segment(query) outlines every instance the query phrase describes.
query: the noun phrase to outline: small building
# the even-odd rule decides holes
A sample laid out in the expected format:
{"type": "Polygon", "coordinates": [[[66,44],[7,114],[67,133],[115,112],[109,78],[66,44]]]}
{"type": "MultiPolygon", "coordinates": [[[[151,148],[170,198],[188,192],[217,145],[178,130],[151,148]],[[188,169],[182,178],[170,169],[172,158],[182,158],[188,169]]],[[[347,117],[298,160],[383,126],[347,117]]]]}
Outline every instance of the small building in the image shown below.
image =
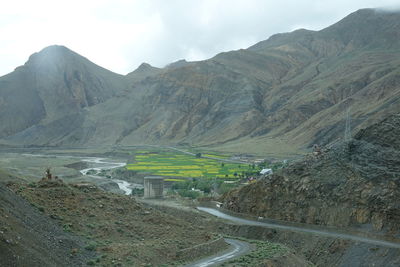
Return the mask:
{"type": "Polygon", "coordinates": [[[144,177],[144,198],[163,198],[164,182],[164,178],[163,178],[159,176],[148,176],[144,177]]]}
{"type": "Polygon", "coordinates": [[[255,164],[260,164],[266,161],[264,160],[266,159],[256,159],[252,162],[255,164]]]}
{"type": "Polygon", "coordinates": [[[269,175],[273,173],[272,169],[268,168],[265,168],[261,170],[260,173],[262,175],[269,175]]]}

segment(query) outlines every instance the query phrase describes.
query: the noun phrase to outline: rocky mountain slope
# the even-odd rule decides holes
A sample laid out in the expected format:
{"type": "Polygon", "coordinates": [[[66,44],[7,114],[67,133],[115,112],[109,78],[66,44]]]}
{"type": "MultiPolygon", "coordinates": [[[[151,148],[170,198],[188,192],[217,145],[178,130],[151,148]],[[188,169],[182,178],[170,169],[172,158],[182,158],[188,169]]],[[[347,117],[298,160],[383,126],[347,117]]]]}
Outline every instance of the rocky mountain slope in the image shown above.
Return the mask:
{"type": "MultiPolygon", "coordinates": [[[[308,147],[315,142],[325,144],[340,138],[344,132],[345,110],[350,109],[353,128],[363,128],[390,114],[399,113],[400,87],[400,12],[365,9],[351,14],[339,22],[321,31],[298,30],[290,33],[278,34],[249,48],[220,54],[208,60],[196,62],[179,61],[159,70],[146,64],[124,77],[101,70],[72,52],[66,53],[75,57],[74,65],[60,65],[48,59],[46,66],[53,71],[49,81],[62,86],[48,86],[44,76],[32,75],[38,71],[29,64],[0,79],[0,97],[1,121],[9,122],[2,125],[1,133],[7,143],[34,145],[107,145],[116,143],[125,145],[149,143],[182,144],[213,146],[222,150],[241,151],[245,148],[257,152],[284,152],[291,153],[308,147]],[[45,84],[32,91],[28,85],[33,84],[29,75],[36,77],[45,84]],[[60,87],[66,96],[65,104],[52,90],[60,87]],[[9,97],[10,91],[29,96],[29,101],[25,98],[9,97]],[[20,114],[20,122],[12,124],[12,114],[20,114]],[[12,79],[17,75],[25,78],[12,79]],[[75,76],[75,68],[80,69],[75,76]],[[45,101],[43,95],[51,99],[45,101]],[[40,89],[41,95],[34,92],[40,89]]],[[[46,53],[46,49],[35,57],[40,58],[46,53]]]]}
{"type": "Polygon", "coordinates": [[[59,179],[55,180],[41,181],[37,183],[8,183],[7,188],[1,182],[4,177],[0,177],[0,254],[1,266],[85,266],[89,265],[104,266],[174,266],[181,265],[185,261],[191,261],[198,257],[203,257],[226,249],[227,245],[219,236],[205,227],[199,228],[195,221],[187,222],[179,218],[140,204],[133,197],[104,192],[91,184],[66,184],[59,179]],[[197,249],[199,244],[207,245],[209,249],[197,249]],[[187,255],[187,250],[192,253],[187,255]]]}
{"type": "Polygon", "coordinates": [[[12,140],[24,140],[28,143],[59,143],[67,137],[71,129],[80,128],[87,109],[92,106],[99,104],[116,95],[127,87],[123,76],[115,74],[96,65],[65,47],[59,46],[51,46],[31,56],[25,65],[19,67],[13,72],[0,78],[0,137],[8,137],[12,140]]]}
{"type": "MultiPolygon", "coordinates": [[[[85,266],[87,262],[96,256],[94,252],[84,249],[85,243],[85,239],[76,236],[62,230],[55,221],[49,220],[49,218],[40,213],[36,207],[32,206],[14,193],[0,182],[0,257],[2,266],[85,266]]],[[[0,174],[1,181],[4,174],[0,174]]]]}
{"type": "Polygon", "coordinates": [[[400,133],[400,114],[395,114],[380,122],[358,132],[352,141],[335,146],[331,150],[320,155],[311,155],[292,164],[278,173],[252,184],[230,192],[224,198],[224,207],[238,212],[247,213],[282,220],[314,224],[329,225],[341,227],[356,227],[367,231],[384,233],[390,236],[398,236],[400,232],[400,149],[398,137],[400,133]]]}

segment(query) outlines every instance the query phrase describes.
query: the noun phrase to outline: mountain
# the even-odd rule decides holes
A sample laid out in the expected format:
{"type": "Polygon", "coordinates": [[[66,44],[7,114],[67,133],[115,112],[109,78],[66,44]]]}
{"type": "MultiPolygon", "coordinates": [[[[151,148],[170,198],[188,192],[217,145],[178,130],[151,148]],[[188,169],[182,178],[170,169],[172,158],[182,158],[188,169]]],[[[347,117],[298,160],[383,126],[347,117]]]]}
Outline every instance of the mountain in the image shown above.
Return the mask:
{"type": "Polygon", "coordinates": [[[69,131],[80,127],[87,109],[117,95],[127,88],[127,84],[121,75],[113,73],[94,64],[85,58],[62,46],[50,46],[31,56],[25,65],[19,67],[13,72],[0,78],[0,133],[0,137],[11,137],[11,140],[25,140],[29,143],[35,143],[48,144],[54,138],[61,140],[67,136],[69,131]]]}
{"type": "MultiPolygon", "coordinates": [[[[186,144],[211,147],[227,151],[246,151],[285,156],[304,150],[315,143],[329,144],[343,137],[347,118],[354,132],[400,110],[400,12],[365,9],[353,13],[331,26],[320,31],[299,30],[289,33],[277,34],[248,48],[219,54],[209,60],[194,62],[179,61],[159,70],[145,63],[125,77],[99,70],[86,61],[74,60],[76,69],[82,63],[89,65],[81,79],[95,76],[103,81],[94,87],[99,89],[86,89],[100,98],[87,103],[70,93],[70,98],[77,115],[58,119],[65,111],[66,104],[62,103],[58,109],[57,97],[52,99],[52,110],[42,108],[37,104],[43,99],[26,87],[33,82],[21,85],[22,80],[30,78],[28,72],[22,73],[18,69],[9,75],[20,75],[25,78],[11,79],[9,83],[0,82],[0,96],[8,95],[12,87],[20,95],[29,95],[31,100],[24,106],[21,99],[3,100],[1,110],[5,112],[2,121],[13,120],[11,114],[18,112],[23,121],[18,127],[9,124],[2,126],[2,137],[8,142],[41,145],[95,145],[120,144],[125,145],[149,143],[158,144],[186,144]],[[66,121],[73,126],[64,134],[57,129],[66,121]],[[30,109],[39,115],[32,118],[30,109]],[[107,81],[109,86],[101,87],[107,81]]],[[[63,88],[68,88],[62,78],[65,71],[60,67],[53,78],[46,80],[63,84],[63,88]]],[[[89,88],[89,78],[85,88],[89,88]]],[[[82,58],[71,52],[76,58],[82,58]]],[[[69,108],[67,114],[73,112],[69,108]]],[[[30,71],[36,72],[36,67],[30,71]]]]}
{"type": "Polygon", "coordinates": [[[158,68],[154,67],[147,63],[142,63],[136,70],[126,75],[126,77],[129,81],[131,83],[137,82],[146,78],[152,76],[159,74],[162,70],[158,68]]]}

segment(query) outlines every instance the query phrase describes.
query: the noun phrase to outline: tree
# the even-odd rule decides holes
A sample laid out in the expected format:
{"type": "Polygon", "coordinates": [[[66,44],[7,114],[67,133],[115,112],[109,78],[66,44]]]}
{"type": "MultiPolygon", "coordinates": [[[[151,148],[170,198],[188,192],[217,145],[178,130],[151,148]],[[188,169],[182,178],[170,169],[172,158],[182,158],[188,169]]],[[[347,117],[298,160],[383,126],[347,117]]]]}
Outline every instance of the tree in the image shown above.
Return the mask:
{"type": "Polygon", "coordinates": [[[202,154],[200,153],[196,153],[195,157],[196,155],[196,158],[201,158],[202,154]]]}

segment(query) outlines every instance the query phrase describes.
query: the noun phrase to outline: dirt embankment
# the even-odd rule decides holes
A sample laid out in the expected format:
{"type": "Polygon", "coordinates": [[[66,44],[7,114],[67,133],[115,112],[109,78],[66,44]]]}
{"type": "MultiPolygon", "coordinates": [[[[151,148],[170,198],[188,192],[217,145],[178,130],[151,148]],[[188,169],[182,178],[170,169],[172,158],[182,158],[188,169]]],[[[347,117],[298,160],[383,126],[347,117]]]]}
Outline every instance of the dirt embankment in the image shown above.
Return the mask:
{"type": "Polygon", "coordinates": [[[302,160],[294,163],[280,172],[255,183],[230,192],[223,199],[224,207],[233,211],[282,220],[321,225],[329,225],[341,227],[354,227],[367,232],[373,231],[384,234],[389,237],[399,237],[400,229],[400,115],[396,114],[379,123],[360,131],[352,141],[337,146],[319,156],[309,156],[302,160]]]}

